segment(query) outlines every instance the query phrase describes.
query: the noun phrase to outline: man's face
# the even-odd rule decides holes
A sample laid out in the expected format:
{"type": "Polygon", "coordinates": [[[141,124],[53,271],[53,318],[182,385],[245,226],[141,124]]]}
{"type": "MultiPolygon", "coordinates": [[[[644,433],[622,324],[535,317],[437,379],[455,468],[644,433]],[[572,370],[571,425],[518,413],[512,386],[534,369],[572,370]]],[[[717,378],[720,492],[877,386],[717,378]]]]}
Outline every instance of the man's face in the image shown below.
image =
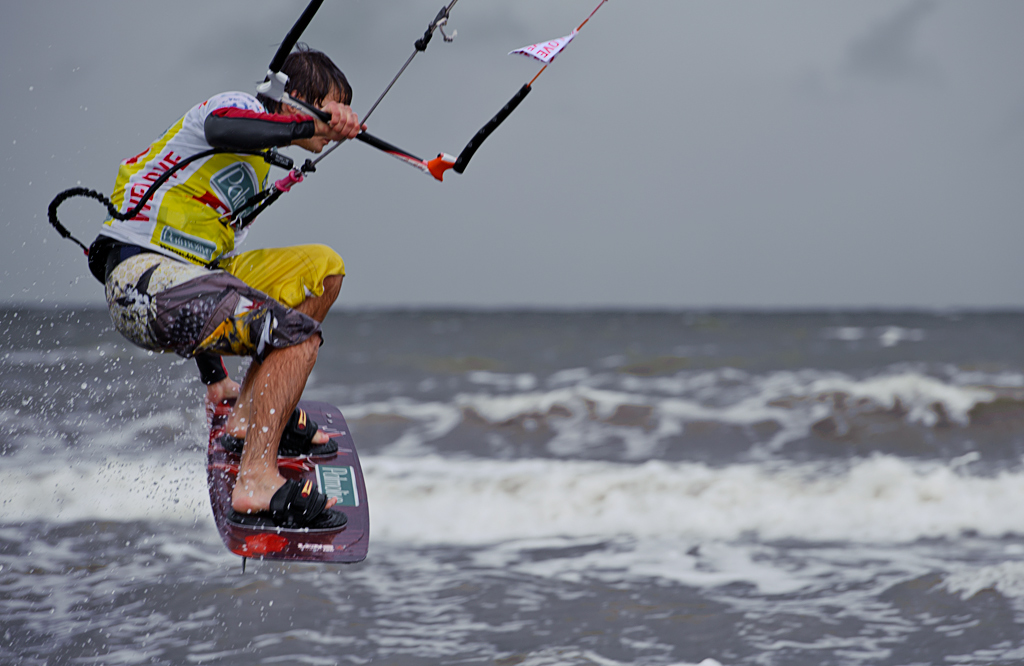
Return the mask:
{"type": "MultiPolygon", "coordinates": [[[[314,153],[320,153],[330,141],[327,137],[315,136],[310,138],[298,140],[292,144],[314,153]]],[[[306,115],[305,113],[285,103],[282,108],[282,112],[286,115],[306,115]]],[[[330,101],[341,103],[341,96],[339,92],[336,88],[332,88],[330,94],[325,98],[325,102],[330,101]]],[[[292,97],[301,101],[305,101],[299,94],[292,97]]]]}

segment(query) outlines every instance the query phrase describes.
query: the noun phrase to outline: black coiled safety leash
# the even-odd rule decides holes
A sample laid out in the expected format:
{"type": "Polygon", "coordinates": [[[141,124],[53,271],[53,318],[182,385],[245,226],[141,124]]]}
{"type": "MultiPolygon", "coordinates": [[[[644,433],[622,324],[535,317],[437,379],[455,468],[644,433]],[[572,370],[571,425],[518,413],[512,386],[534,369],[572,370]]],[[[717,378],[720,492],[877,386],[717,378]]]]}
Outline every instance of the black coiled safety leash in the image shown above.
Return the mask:
{"type": "MultiPolygon", "coordinates": [[[[274,149],[260,151],[217,148],[213,148],[187,157],[165,172],[153,182],[136,205],[124,213],[120,213],[106,195],[88,188],[76,187],[61,191],[50,203],[48,209],[48,218],[50,223],[63,238],[70,239],[82,248],[87,257],[89,253],[88,247],[72,235],[70,231],[60,223],[57,214],[58,207],[69,199],[80,196],[95,199],[104,205],[111,217],[122,221],[134,218],[143,208],[161,186],[177,172],[195,160],[216,154],[225,153],[259,155],[269,163],[289,170],[294,165],[291,159],[278,153],[274,149]]],[[[244,210],[266,198],[271,192],[260,192],[248,200],[240,209],[244,210]]],[[[249,225],[255,218],[255,214],[250,214],[245,218],[243,227],[249,225]]],[[[255,213],[262,211],[266,206],[259,207],[255,213]]]]}

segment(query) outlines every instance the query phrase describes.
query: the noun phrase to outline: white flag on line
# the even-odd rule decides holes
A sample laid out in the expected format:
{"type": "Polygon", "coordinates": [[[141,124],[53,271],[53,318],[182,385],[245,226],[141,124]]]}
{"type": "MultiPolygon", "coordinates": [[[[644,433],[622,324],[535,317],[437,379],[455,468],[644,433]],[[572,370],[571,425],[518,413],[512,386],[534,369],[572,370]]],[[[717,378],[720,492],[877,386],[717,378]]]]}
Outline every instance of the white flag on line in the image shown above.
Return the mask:
{"type": "Polygon", "coordinates": [[[511,51],[508,55],[518,54],[531,57],[547,64],[553,61],[556,56],[562,51],[577,34],[577,30],[574,30],[570,35],[553,40],[545,42],[534,44],[511,51]]]}

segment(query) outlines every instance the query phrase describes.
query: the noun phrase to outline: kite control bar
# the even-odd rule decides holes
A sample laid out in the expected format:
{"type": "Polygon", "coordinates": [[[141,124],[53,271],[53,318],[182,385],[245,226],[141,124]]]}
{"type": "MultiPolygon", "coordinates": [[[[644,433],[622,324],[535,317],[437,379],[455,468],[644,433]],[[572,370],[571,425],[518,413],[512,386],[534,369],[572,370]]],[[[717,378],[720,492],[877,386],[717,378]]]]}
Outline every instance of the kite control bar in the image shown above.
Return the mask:
{"type": "Polygon", "coordinates": [[[371,135],[364,131],[355,137],[358,140],[391,155],[420,170],[431,175],[438,181],[443,181],[443,173],[448,169],[453,167],[456,161],[455,157],[444,153],[439,154],[436,158],[426,161],[371,135]]]}

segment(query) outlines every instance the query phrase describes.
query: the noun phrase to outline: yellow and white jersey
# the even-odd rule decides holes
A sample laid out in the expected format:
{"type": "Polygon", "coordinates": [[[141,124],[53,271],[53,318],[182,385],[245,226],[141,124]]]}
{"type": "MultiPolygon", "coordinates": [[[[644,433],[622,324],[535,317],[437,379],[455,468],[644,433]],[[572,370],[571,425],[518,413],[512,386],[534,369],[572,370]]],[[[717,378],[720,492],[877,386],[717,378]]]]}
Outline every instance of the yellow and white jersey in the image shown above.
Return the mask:
{"type": "MultiPolygon", "coordinates": [[[[243,240],[245,232],[233,229],[230,222],[239,216],[249,198],[266,188],[269,166],[261,157],[225,152],[197,159],[171,176],[133,218],[125,221],[107,219],[100,234],[125,243],[141,246],[204,266],[230,252],[243,240]]],[[[238,139],[216,147],[267,147],[284,145],[313,132],[313,123],[306,117],[269,114],[254,96],[240,92],[229,92],[216,95],[192,108],[145,151],[121,163],[111,201],[122,214],[136,206],[153,183],[164,173],[186,158],[214,147],[208,140],[211,124],[220,129],[216,136],[238,139]]]]}

